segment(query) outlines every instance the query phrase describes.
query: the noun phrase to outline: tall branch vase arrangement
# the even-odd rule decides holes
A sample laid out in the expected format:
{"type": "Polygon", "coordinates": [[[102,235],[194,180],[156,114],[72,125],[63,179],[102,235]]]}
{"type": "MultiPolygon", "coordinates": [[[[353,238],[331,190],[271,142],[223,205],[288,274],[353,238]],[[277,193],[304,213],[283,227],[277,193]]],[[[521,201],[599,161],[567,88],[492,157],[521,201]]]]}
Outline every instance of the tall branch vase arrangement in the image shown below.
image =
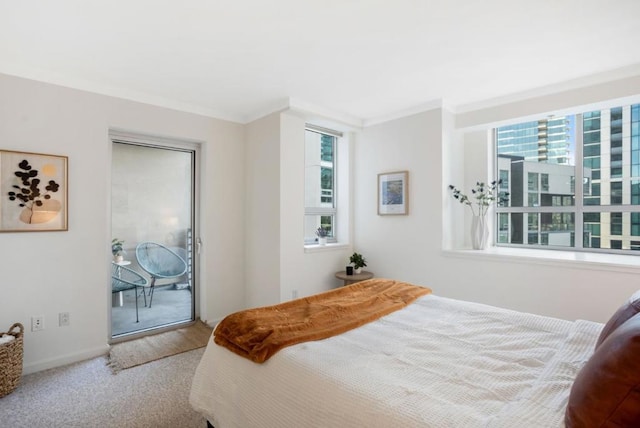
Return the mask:
{"type": "Polygon", "coordinates": [[[487,216],[490,206],[494,201],[507,202],[509,193],[502,193],[498,195],[496,191],[497,187],[501,184],[502,180],[492,181],[488,186],[483,182],[476,182],[476,186],[472,191],[472,196],[470,198],[453,185],[448,185],[453,197],[461,203],[469,206],[472,212],[471,235],[472,249],[482,250],[487,248],[489,241],[489,232],[487,216]]]}

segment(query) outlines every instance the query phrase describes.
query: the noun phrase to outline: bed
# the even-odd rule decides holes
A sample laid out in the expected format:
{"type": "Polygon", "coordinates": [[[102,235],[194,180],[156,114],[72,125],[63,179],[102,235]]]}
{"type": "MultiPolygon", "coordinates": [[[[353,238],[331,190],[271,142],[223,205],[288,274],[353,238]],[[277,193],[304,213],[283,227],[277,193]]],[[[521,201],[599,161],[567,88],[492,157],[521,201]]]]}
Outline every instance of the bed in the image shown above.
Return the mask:
{"type": "Polygon", "coordinates": [[[194,375],[190,397],[191,406],[217,428],[283,427],[559,427],[566,426],[640,426],[639,367],[637,363],[640,347],[635,339],[640,328],[640,318],[634,316],[640,311],[640,295],[633,295],[606,325],[582,320],[570,321],[518,312],[486,305],[426,294],[404,307],[358,327],[322,340],[304,342],[281,349],[265,362],[258,364],[210,340],[194,375]],[[625,387],[603,388],[600,377],[611,382],[611,354],[617,359],[613,364],[630,366],[614,380],[625,387]],[[591,414],[604,401],[608,402],[600,413],[591,414]],[[621,347],[626,351],[622,364],[617,353],[621,347]],[[611,424],[593,424],[597,417],[611,424]],[[606,391],[606,399],[592,392],[606,391]],[[622,407],[622,414],[615,414],[622,407]]]}

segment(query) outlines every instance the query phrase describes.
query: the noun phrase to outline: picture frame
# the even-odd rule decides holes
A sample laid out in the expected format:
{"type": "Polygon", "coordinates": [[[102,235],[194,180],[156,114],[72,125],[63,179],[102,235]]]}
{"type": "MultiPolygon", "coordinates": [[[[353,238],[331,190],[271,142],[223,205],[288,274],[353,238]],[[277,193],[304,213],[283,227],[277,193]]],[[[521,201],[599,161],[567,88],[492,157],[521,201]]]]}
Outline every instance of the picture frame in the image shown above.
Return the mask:
{"type": "Polygon", "coordinates": [[[68,157],[56,155],[4,150],[0,150],[0,232],[68,231],[68,157]]]}
{"type": "Polygon", "coordinates": [[[378,215],[408,215],[409,211],[409,195],[408,190],[409,183],[408,178],[409,174],[408,171],[397,171],[378,174],[378,215]]]}

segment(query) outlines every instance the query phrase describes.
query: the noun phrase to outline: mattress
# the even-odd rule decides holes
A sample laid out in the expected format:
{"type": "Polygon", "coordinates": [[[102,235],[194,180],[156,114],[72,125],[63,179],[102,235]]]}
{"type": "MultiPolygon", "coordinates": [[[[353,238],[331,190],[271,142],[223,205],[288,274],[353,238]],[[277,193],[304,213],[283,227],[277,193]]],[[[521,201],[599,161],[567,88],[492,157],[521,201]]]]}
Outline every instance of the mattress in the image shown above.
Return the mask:
{"type": "Polygon", "coordinates": [[[475,303],[450,299],[431,294],[420,298],[405,308],[358,328],[324,340],[299,344],[282,350],[263,364],[253,363],[210,341],[194,375],[190,397],[192,407],[206,417],[216,428],[284,427],[516,427],[561,427],[571,386],[578,372],[591,355],[602,324],[579,320],[574,322],[513,311],[475,303]]]}

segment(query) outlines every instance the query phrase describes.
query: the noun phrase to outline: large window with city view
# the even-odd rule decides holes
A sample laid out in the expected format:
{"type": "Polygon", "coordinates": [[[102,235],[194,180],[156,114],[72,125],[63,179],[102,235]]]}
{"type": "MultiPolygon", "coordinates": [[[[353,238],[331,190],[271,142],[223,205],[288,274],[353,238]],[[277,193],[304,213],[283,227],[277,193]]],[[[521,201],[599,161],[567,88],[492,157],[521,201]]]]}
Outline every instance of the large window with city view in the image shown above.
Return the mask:
{"type": "Polygon", "coordinates": [[[620,253],[640,250],[640,103],[596,110],[579,111],[574,114],[560,117],[552,117],[495,128],[496,176],[501,179],[499,192],[509,192],[509,199],[497,206],[496,244],[502,245],[614,252],[620,253]]]}
{"type": "Polygon", "coordinates": [[[305,203],[304,238],[305,244],[312,244],[317,243],[317,232],[320,227],[325,232],[329,242],[336,242],[336,224],[337,204],[336,191],[337,185],[336,162],[337,140],[341,136],[338,132],[317,128],[308,127],[305,131],[305,203]]]}

